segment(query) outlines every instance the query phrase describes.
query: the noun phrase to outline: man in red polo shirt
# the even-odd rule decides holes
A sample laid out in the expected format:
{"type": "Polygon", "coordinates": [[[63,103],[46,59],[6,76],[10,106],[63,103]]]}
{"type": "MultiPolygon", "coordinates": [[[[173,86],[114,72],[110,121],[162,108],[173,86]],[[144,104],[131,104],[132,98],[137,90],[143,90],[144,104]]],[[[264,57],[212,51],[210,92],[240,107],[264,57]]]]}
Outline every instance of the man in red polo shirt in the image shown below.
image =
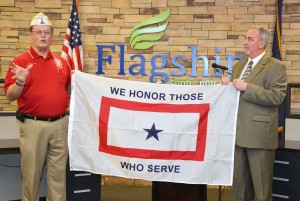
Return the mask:
{"type": "Polygon", "coordinates": [[[18,106],[17,117],[20,128],[20,135],[19,139],[21,156],[22,186],[22,201],[38,201],[40,181],[44,164],[47,160],[47,200],[52,201],[66,201],[66,164],[68,155],[67,138],[68,119],[65,115],[69,102],[71,71],[69,64],[61,57],[52,53],[49,48],[53,37],[53,27],[47,16],[42,13],[38,13],[33,19],[30,25],[30,36],[32,43],[31,47],[28,51],[17,57],[11,63],[5,79],[4,89],[8,100],[11,101],[17,100],[18,106]]]}

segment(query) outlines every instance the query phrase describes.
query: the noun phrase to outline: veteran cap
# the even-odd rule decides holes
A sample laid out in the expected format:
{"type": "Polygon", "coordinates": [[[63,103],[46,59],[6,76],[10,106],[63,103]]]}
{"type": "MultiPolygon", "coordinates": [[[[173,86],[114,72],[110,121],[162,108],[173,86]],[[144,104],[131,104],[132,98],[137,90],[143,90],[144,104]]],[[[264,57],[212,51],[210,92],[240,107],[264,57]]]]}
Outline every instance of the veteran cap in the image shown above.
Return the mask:
{"type": "Polygon", "coordinates": [[[32,21],[31,22],[30,27],[36,25],[50,25],[52,28],[52,23],[50,21],[48,17],[41,12],[39,13],[33,17],[32,21]]]}

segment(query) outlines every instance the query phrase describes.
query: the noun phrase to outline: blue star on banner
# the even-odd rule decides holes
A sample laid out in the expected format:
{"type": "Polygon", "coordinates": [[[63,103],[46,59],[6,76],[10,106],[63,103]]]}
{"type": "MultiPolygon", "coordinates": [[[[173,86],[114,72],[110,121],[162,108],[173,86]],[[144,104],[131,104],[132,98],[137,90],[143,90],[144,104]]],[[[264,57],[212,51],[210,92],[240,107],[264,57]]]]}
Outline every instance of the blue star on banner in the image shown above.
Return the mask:
{"type": "Polygon", "coordinates": [[[158,136],[157,134],[162,131],[164,130],[157,130],[155,127],[155,125],[154,122],[151,128],[152,129],[143,129],[148,132],[148,134],[146,140],[147,140],[152,137],[153,137],[157,140],[159,141],[158,136]]]}

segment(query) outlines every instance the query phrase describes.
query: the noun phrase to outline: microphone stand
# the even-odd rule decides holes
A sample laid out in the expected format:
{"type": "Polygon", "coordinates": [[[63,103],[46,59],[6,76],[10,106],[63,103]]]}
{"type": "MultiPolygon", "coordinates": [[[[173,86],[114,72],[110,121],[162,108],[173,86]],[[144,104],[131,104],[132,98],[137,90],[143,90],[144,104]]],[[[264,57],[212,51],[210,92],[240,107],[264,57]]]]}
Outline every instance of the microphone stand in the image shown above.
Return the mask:
{"type": "Polygon", "coordinates": [[[225,69],[221,69],[221,79],[225,78],[224,77],[225,69]]]}
{"type": "Polygon", "coordinates": [[[222,66],[215,63],[213,63],[212,66],[214,69],[218,69],[217,68],[221,70],[221,80],[223,78],[226,70],[228,70],[228,67],[222,66]]]}
{"type": "MultiPolygon", "coordinates": [[[[222,194],[223,194],[222,190],[222,186],[220,184],[219,187],[219,196],[218,201],[222,201],[222,194]]],[[[221,78],[219,79],[223,79],[224,77],[225,71],[229,69],[226,67],[223,68],[219,68],[221,70],[221,78]]],[[[212,65],[212,67],[216,69],[217,68],[219,67],[215,66],[217,65],[212,65]]]]}
{"type": "MultiPolygon", "coordinates": [[[[222,194],[223,194],[222,190],[222,186],[220,184],[219,187],[219,197],[218,201],[222,201],[222,194]]],[[[225,71],[228,69],[225,69],[221,68],[221,79],[225,78],[224,77],[225,71]]]]}
{"type": "MultiPolygon", "coordinates": [[[[222,187],[223,186],[219,185],[219,196],[218,201],[222,201],[222,187]]],[[[224,77],[225,69],[221,69],[221,79],[225,78],[224,77]]]]}

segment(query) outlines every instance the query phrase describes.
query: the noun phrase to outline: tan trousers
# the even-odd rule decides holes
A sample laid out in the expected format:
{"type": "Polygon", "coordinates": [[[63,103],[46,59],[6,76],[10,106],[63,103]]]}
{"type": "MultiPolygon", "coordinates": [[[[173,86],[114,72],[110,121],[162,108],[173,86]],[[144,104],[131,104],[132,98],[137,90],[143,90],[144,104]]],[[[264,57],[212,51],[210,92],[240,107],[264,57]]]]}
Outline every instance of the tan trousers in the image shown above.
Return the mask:
{"type": "Polygon", "coordinates": [[[275,150],[252,149],[235,146],[234,174],[233,181],[233,191],[234,201],[272,201],[272,193],[273,171],[273,166],[275,158],[275,150]]]}
{"type": "Polygon", "coordinates": [[[52,122],[42,121],[37,121],[26,118],[24,123],[22,123],[17,120],[20,126],[20,136],[19,140],[20,144],[21,160],[22,184],[22,201],[39,201],[39,190],[42,172],[46,160],[47,168],[47,201],[66,201],[66,164],[68,156],[67,137],[68,121],[68,117],[52,122]]]}

